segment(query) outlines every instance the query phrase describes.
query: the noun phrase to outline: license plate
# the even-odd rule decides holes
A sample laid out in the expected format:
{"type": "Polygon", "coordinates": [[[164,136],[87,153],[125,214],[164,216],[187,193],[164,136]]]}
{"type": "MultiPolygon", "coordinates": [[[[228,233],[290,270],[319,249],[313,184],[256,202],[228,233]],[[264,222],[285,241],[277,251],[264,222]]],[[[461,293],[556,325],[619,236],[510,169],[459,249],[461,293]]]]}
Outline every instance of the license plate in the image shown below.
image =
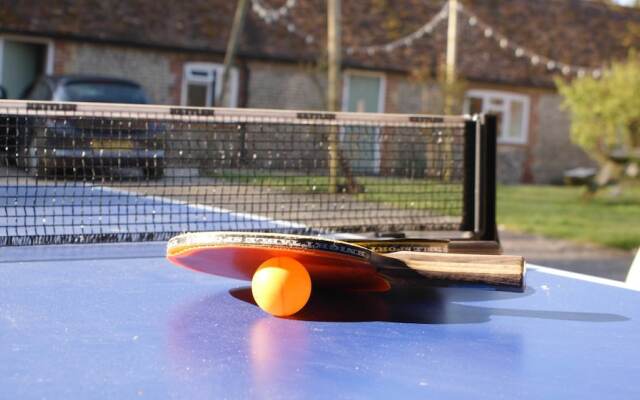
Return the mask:
{"type": "Polygon", "coordinates": [[[129,140],[117,140],[109,139],[107,140],[93,140],[91,144],[92,148],[96,149],[113,150],[128,150],[133,148],[133,142],[129,140]]]}

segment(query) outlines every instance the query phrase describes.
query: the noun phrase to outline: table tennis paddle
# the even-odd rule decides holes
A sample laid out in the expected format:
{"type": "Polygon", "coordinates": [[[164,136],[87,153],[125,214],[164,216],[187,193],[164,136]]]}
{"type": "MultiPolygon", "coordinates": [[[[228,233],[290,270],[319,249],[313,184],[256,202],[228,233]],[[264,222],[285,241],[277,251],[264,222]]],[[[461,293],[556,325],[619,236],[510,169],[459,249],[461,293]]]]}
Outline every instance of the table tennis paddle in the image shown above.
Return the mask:
{"type": "Polygon", "coordinates": [[[396,281],[407,281],[425,283],[463,284],[480,285],[512,290],[522,289],[524,282],[524,259],[519,256],[462,254],[431,252],[401,251],[378,253],[358,244],[316,237],[267,233],[239,232],[199,232],[179,235],[168,241],[167,258],[175,264],[197,271],[238,279],[251,280],[254,273],[261,263],[273,257],[291,257],[303,264],[311,277],[314,286],[338,288],[355,290],[384,291],[390,289],[390,283],[396,281]]]}

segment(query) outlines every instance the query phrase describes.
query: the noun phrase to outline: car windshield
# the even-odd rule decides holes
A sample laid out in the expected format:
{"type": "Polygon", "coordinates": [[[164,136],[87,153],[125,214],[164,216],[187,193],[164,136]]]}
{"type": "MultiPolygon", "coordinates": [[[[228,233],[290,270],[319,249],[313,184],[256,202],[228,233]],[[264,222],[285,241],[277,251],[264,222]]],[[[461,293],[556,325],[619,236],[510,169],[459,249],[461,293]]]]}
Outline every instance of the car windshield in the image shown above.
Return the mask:
{"type": "Polygon", "coordinates": [[[122,103],[132,103],[143,104],[148,102],[142,89],[135,85],[117,82],[72,82],[65,85],[61,100],[68,101],[93,102],[122,103]]]}

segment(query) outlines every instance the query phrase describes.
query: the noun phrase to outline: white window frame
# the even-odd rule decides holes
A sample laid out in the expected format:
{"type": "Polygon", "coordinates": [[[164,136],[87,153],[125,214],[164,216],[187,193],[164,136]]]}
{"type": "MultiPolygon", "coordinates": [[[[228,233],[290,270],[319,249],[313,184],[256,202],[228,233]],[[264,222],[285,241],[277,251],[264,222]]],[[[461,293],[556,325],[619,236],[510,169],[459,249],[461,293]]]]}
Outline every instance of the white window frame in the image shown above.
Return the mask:
{"type": "Polygon", "coordinates": [[[492,110],[501,111],[503,116],[501,128],[501,132],[498,132],[498,143],[511,144],[526,144],[528,140],[530,101],[529,97],[525,95],[502,91],[492,90],[475,89],[467,91],[465,96],[464,107],[466,113],[470,113],[470,97],[482,98],[482,113],[491,113],[492,110]],[[508,137],[507,132],[511,123],[511,107],[512,101],[518,101],[522,103],[523,107],[523,114],[520,132],[521,136],[516,138],[508,137]],[[490,105],[490,99],[502,99],[503,105],[499,107],[490,105]]]}
{"type": "MultiPolygon", "coordinates": [[[[190,62],[184,64],[181,91],[181,105],[187,105],[187,92],[189,83],[202,83],[207,84],[206,89],[207,90],[205,103],[205,107],[211,107],[212,96],[210,83],[212,83],[214,76],[222,77],[224,70],[224,64],[201,62],[190,62]],[[194,75],[194,71],[206,71],[207,75],[203,77],[194,75]]],[[[238,101],[238,72],[237,68],[232,68],[229,72],[229,80],[228,84],[229,91],[226,97],[226,102],[228,107],[237,107],[238,101]]],[[[216,87],[215,99],[219,98],[222,88],[219,83],[216,87]]]]}
{"type": "Polygon", "coordinates": [[[4,34],[0,36],[0,80],[3,75],[4,53],[5,41],[11,41],[35,44],[42,44],[46,46],[46,57],[44,74],[53,74],[54,58],[54,49],[53,40],[46,38],[7,34],[4,34]]]}
{"type": "Polygon", "coordinates": [[[343,75],[342,105],[342,110],[348,112],[350,80],[352,76],[360,76],[380,78],[380,83],[378,103],[376,112],[383,113],[385,107],[386,85],[386,75],[382,72],[356,70],[346,70],[343,75]]]}

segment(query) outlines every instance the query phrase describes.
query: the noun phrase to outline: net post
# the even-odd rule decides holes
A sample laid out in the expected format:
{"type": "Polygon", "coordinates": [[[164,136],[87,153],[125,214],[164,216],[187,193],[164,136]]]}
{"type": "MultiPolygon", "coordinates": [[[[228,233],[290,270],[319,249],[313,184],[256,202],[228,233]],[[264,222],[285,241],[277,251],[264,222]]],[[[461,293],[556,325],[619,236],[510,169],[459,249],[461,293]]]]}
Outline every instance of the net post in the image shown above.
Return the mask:
{"type": "Polygon", "coordinates": [[[475,194],[476,188],[476,181],[475,177],[476,165],[476,146],[477,126],[481,121],[477,118],[466,120],[464,130],[464,162],[463,167],[464,171],[463,178],[463,212],[460,230],[468,232],[475,232],[475,210],[476,198],[475,194]]]}
{"type": "Polygon", "coordinates": [[[496,220],[496,189],[497,131],[497,118],[493,115],[482,115],[474,117],[473,121],[468,121],[465,125],[464,168],[465,172],[464,177],[463,201],[464,207],[461,230],[471,232],[476,240],[499,242],[496,220]]]}
{"type": "Polygon", "coordinates": [[[497,181],[496,175],[497,171],[497,119],[495,115],[487,115],[482,128],[484,135],[483,163],[482,164],[484,179],[483,196],[482,194],[483,204],[481,209],[484,214],[482,219],[484,228],[480,239],[483,240],[499,242],[496,220],[496,203],[497,181]]]}

